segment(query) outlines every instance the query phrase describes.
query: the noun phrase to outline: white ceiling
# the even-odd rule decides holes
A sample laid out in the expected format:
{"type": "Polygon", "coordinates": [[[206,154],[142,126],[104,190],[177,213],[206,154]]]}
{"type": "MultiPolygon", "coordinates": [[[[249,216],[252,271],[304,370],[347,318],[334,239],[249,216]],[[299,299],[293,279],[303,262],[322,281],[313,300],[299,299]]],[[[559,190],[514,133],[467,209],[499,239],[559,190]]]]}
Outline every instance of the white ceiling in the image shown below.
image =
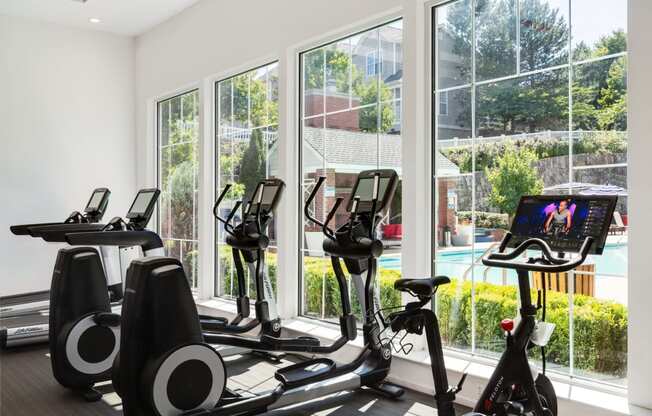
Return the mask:
{"type": "Polygon", "coordinates": [[[131,36],[140,34],[171,17],[198,1],[199,0],[89,0],[85,3],[75,0],[0,0],[0,14],[30,18],[93,30],[98,30],[131,36]],[[89,18],[99,18],[102,22],[95,24],[89,22],[89,18]]]}

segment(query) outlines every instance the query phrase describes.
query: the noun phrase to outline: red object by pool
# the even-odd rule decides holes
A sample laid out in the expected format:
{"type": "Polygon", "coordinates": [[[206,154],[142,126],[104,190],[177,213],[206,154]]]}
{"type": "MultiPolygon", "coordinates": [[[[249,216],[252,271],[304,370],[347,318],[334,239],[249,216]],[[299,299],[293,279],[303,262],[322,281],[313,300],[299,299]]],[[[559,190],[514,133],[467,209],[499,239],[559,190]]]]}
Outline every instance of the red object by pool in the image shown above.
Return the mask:
{"type": "Polygon", "coordinates": [[[383,227],[383,237],[386,239],[401,239],[402,237],[402,224],[388,224],[383,227]]]}

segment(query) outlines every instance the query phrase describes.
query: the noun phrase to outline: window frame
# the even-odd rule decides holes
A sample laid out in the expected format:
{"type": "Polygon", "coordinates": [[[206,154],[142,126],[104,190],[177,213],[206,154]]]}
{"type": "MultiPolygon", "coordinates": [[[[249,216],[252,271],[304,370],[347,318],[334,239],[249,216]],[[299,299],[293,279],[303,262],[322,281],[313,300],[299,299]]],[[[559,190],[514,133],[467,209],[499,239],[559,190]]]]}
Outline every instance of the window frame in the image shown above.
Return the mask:
{"type": "MultiPolygon", "coordinates": [[[[399,21],[405,21],[403,14],[398,12],[393,12],[383,17],[374,19],[368,25],[360,24],[354,29],[349,31],[345,30],[333,36],[320,41],[311,42],[309,46],[295,48],[296,65],[295,66],[296,104],[293,108],[296,115],[296,140],[298,144],[296,152],[298,157],[294,160],[298,162],[296,168],[298,188],[297,209],[299,214],[298,218],[296,239],[298,243],[296,260],[297,280],[296,290],[297,302],[297,317],[332,324],[332,322],[318,317],[304,315],[304,269],[303,265],[304,255],[303,245],[305,216],[303,211],[304,193],[303,188],[304,182],[303,173],[303,131],[305,104],[303,94],[304,88],[303,57],[309,53],[339,42],[383,27],[399,21]]],[[[366,53],[365,58],[365,77],[367,76],[366,71],[366,53]]],[[[382,53],[382,47],[375,51],[382,53]]],[[[403,93],[401,93],[401,106],[403,101],[403,93]]],[[[404,117],[401,113],[401,123],[404,117]]],[[[379,76],[378,72],[372,76],[379,76]]]]}
{"type": "MultiPolygon", "coordinates": [[[[474,90],[493,83],[521,79],[528,76],[560,70],[565,70],[574,75],[575,68],[596,62],[619,59],[630,55],[630,48],[628,43],[626,51],[580,60],[573,60],[572,13],[572,4],[570,3],[568,28],[569,34],[568,58],[564,63],[534,70],[522,70],[520,61],[521,49],[519,41],[521,31],[517,29],[516,60],[517,64],[513,74],[496,78],[477,80],[473,73],[471,82],[437,90],[437,66],[438,52],[437,45],[441,40],[441,34],[437,31],[436,18],[437,9],[460,0],[443,0],[428,3],[426,15],[429,23],[427,27],[429,41],[427,46],[430,68],[427,72],[431,107],[428,111],[430,135],[430,180],[428,184],[430,190],[431,217],[432,225],[430,233],[430,255],[431,275],[436,276],[438,237],[437,239],[438,211],[438,178],[436,168],[438,121],[440,115],[440,103],[437,95],[442,92],[470,90],[472,103],[476,101],[474,90]]],[[[590,375],[584,375],[575,366],[574,345],[575,341],[573,318],[569,322],[569,356],[570,362],[566,372],[551,371],[557,379],[567,377],[573,380],[570,384],[587,386],[595,390],[616,391],[627,390],[630,386],[629,381],[631,377],[627,376],[628,382],[624,385],[604,381],[590,375]]],[[[626,167],[628,178],[630,174],[630,162],[601,165],[574,165],[572,150],[574,146],[572,134],[569,134],[569,183],[576,179],[577,172],[583,170],[606,169],[626,167]]],[[[446,354],[465,357],[482,357],[477,360],[493,360],[482,353],[478,354],[476,347],[476,307],[472,306],[471,344],[468,351],[445,346],[446,354]]],[[[481,136],[476,133],[477,112],[470,117],[472,123],[470,140],[476,147],[476,139],[481,136]]],[[[569,133],[582,131],[573,124],[573,119],[569,115],[569,133]]],[[[575,298],[570,294],[569,308],[572,316],[575,298]]],[[[470,264],[460,263],[465,268],[474,268],[478,265],[474,262],[470,264]]],[[[475,305],[475,289],[472,285],[471,293],[472,305],[475,305]]],[[[474,63],[477,52],[474,46],[471,51],[474,63]]],[[[582,272],[596,276],[606,275],[603,273],[582,272]]],[[[474,202],[471,209],[474,217],[477,210],[474,202]]],[[[628,373],[630,370],[631,362],[628,349],[628,373]]],[[[621,278],[630,278],[630,274],[627,270],[621,278]]],[[[628,244],[628,263],[632,251],[628,244]]],[[[628,26],[626,33],[628,40],[631,35],[628,26]]],[[[472,199],[475,201],[475,179],[472,199]]],[[[475,150],[473,150],[473,163],[475,167],[475,150]]],[[[572,290],[575,279],[570,279],[572,290]]],[[[466,173],[459,176],[471,175],[476,176],[472,173],[466,173]]],[[[474,250],[473,257],[481,253],[474,250]]],[[[572,92],[569,88],[568,95],[572,97],[572,92]]],[[[628,138],[628,153],[631,142],[628,138]]],[[[472,227],[475,231],[475,219],[472,227]]],[[[630,129],[629,124],[627,130],[628,136],[630,129]]],[[[572,110],[572,99],[569,103],[572,110]]],[[[435,307],[436,299],[431,306],[435,307]]],[[[516,12],[520,13],[520,5],[516,12]]],[[[628,318],[628,326],[632,325],[628,318]]],[[[472,35],[475,43],[475,33],[472,35]]]]}
{"type": "MultiPolygon", "coordinates": [[[[220,167],[219,125],[220,121],[219,84],[245,74],[276,64],[279,71],[279,79],[280,77],[280,59],[277,57],[269,57],[261,60],[250,66],[243,66],[235,70],[223,73],[218,76],[213,77],[209,80],[212,92],[211,96],[213,109],[212,114],[213,118],[211,124],[213,134],[211,138],[213,149],[212,155],[213,161],[212,177],[213,183],[214,201],[223,188],[223,184],[220,181],[220,167]]],[[[213,281],[211,297],[229,302],[235,302],[234,298],[219,293],[220,289],[220,281],[221,277],[219,259],[219,254],[217,248],[220,243],[218,233],[219,221],[212,216],[212,225],[211,232],[213,236],[213,240],[211,244],[214,248],[212,264],[212,274],[210,280],[213,281]]],[[[270,89],[265,89],[266,99],[269,99],[270,89]]],[[[280,116],[276,127],[280,126],[280,116]]]]}
{"type": "MultiPolygon", "coordinates": [[[[153,117],[155,141],[153,151],[154,155],[154,178],[155,186],[163,192],[161,185],[161,141],[160,105],[165,102],[178,98],[191,93],[197,92],[198,118],[198,127],[196,148],[197,154],[198,169],[197,198],[198,202],[201,201],[203,195],[201,158],[203,151],[203,113],[202,109],[203,105],[202,90],[198,84],[191,84],[164,95],[158,96],[151,101],[153,105],[153,117]]],[[[197,266],[198,274],[196,283],[197,287],[191,287],[194,293],[201,291],[202,279],[201,253],[202,251],[200,223],[201,225],[201,204],[197,210],[197,217],[195,220],[197,224],[197,244],[198,250],[197,261],[197,266]]],[[[161,235],[161,205],[162,201],[160,197],[156,204],[156,208],[154,214],[154,221],[156,233],[161,235]]]]}

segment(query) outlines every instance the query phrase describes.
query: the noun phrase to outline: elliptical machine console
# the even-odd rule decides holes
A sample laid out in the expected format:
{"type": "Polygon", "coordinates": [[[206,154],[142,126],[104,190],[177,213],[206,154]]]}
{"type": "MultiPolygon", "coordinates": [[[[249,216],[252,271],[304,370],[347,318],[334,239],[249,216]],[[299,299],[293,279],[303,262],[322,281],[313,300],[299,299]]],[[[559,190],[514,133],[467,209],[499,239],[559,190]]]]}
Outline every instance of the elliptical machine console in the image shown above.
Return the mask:
{"type": "MultiPolygon", "coordinates": [[[[498,252],[485,255],[482,259],[484,266],[511,269],[517,272],[520,303],[518,323],[508,318],[500,323],[506,337],[506,348],[478,401],[470,415],[516,415],[557,416],[557,399],[552,383],[545,374],[545,347],[551,336],[555,325],[544,322],[546,303],[545,288],[539,291],[536,306],[532,302],[529,272],[550,273],[561,273],[571,271],[583,263],[589,254],[602,254],[617,199],[615,196],[526,196],[521,198],[511,228],[501,242],[498,252]],[[536,346],[541,347],[543,367],[541,372],[528,361],[528,350],[536,346]],[[537,322],[537,313],[541,309],[542,320],[537,322]],[[569,253],[577,253],[575,257],[565,256],[569,253]]],[[[402,332],[422,334],[425,328],[435,390],[435,398],[439,416],[455,416],[453,403],[465,380],[465,374],[456,386],[449,386],[437,318],[433,311],[423,307],[429,305],[439,286],[451,282],[445,275],[429,279],[400,279],[395,282],[395,288],[415,296],[418,300],[390,314],[388,320],[394,338],[403,339],[397,336],[402,332]]]]}

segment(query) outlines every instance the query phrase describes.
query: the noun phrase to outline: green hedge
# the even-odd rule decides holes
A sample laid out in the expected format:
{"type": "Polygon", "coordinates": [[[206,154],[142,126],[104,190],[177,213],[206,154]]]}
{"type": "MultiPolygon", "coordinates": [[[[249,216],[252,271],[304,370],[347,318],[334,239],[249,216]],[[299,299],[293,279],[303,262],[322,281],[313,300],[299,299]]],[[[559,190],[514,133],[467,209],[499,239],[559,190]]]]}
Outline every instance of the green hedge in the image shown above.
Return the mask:
{"type": "MultiPolygon", "coordinates": [[[[582,295],[575,295],[573,308],[575,350],[574,365],[576,369],[622,377],[626,376],[627,366],[627,327],[628,317],[626,307],[620,304],[582,295]]],[[[476,348],[499,353],[504,347],[504,339],[499,324],[502,319],[516,316],[517,307],[517,288],[513,286],[502,286],[485,283],[476,283],[475,290],[477,324],[476,329],[476,348]]],[[[465,348],[471,345],[471,283],[453,280],[451,284],[440,288],[438,294],[437,312],[443,341],[448,345],[465,348]]],[[[549,291],[547,298],[547,321],[557,325],[546,350],[549,362],[564,366],[569,366],[569,310],[568,295],[549,291]]],[[[534,290],[532,299],[537,299],[534,290]]]]}
{"type": "MultiPolygon", "coordinates": [[[[539,159],[561,156],[567,156],[569,153],[568,138],[521,138],[512,135],[513,139],[487,143],[478,142],[476,153],[475,170],[482,172],[487,168],[491,168],[500,155],[504,154],[506,146],[513,145],[519,148],[526,148],[533,151],[539,159]]],[[[616,131],[601,131],[588,134],[580,140],[575,140],[573,144],[573,151],[574,155],[583,154],[622,154],[627,152],[627,143],[626,136],[616,131]]],[[[464,174],[472,171],[472,154],[469,146],[458,146],[442,149],[441,153],[459,167],[464,174]]]]}
{"type": "MultiPolygon", "coordinates": [[[[305,312],[310,315],[322,317],[322,296],[325,300],[324,305],[324,318],[335,318],[341,315],[341,303],[339,290],[329,258],[320,258],[306,257],[304,271],[305,312]]],[[[401,301],[401,296],[393,287],[393,282],[400,277],[400,272],[396,270],[379,269],[379,274],[381,304],[382,308],[399,305],[401,301]]],[[[230,287],[232,276],[232,267],[231,252],[229,248],[220,250],[219,256],[221,268],[223,287],[225,291],[230,287]]],[[[272,284],[276,291],[277,273],[276,255],[272,253],[267,253],[266,260],[272,284]]],[[[360,319],[360,308],[357,297],[352,296],[351,300],[353,310],[360,319]]],[[[255,293],[255,287],[250,279],[250,293],[255,293]]],[[[355,290],[349,281],[351,293],[355,290]]]]}
{"type": "MultiPolygon", "coordinates": [[[[574,364],[576,369],[622,377],[626,376],[627,364],[627,308],[621,304],[581,295],[574,295],[574,319],[575,357],[574,364]]],[[[499,353],[504,349],[504,338],[499,324],[502,319],[516,316],[517,307],[517,287],[476,282],[475,291],[477,324],[476,329],[476,348],[499,353]]],[[[443,286],[438,291],[437,310],[442,338],[445,345],[466,348],[471,345],[471,283],[454,279],[451,284],[443,286]]],[[[339,291],[329,258],[304,257],[304,274],[305,314],[322,317],[322,298],[324,307],[323,318],[337,318],[342,311],[339,291]]],[[[548,291],[546,321],[557,324],[547,350],[548,361],[563,366],[569,366],[569,307],[567,294],[548,291]]],[[[401,294],[393,288],[393,282],[400,277],[400,271],[379,269],[381,306],[385,308],[401,304],[401,294]]],[[[219,258],[226,275],[225,283],[230,285],[230,250],[221,250],[219,258]]],[[[276,287],[277,271],[275,254],[268,253],[267,258],[272,284],[276,287]]],[[[352,306],[356,314],[360,319],[360,307],[355,296],[351,296],[352,306]]]]}

